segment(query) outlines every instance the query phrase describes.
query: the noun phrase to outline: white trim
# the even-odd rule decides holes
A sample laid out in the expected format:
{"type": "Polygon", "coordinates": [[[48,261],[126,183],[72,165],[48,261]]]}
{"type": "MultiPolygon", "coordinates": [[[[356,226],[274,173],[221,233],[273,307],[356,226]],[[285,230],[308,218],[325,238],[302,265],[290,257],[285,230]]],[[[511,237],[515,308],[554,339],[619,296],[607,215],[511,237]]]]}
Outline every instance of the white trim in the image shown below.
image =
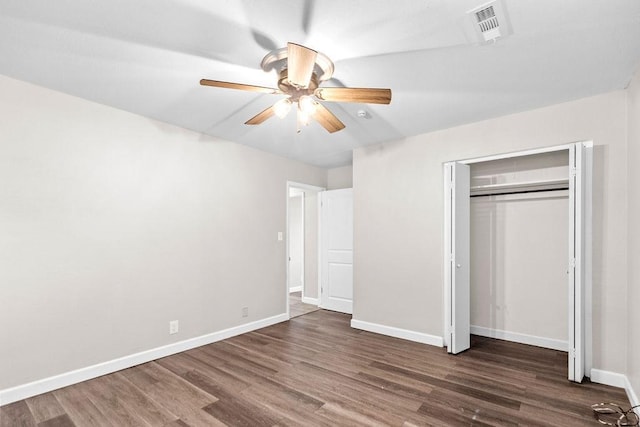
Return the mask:
{"type": "MultiPolygon", "coordinates": [[[[635,406],[640,405],[640,401],[638,398],[638,396],[632,386],[630,381],[628,377],[625,376],[625,390],[627,395],[630,402],[631,407],[635,406]]],[[[640,407],[634,410],[640,417],[640,407]]]]}
{"type": "Polygon", "coordinates": [[[322,228],[322,207],[324,195],[325,190],[317,193],[317,205],[316,203],[317,211],[317,288],[316,292],[317,298],[317,306],[320,307],[320,303],[322,295],[322,272],[321,267],[323,262],[321,242],[323,229],[322,228]]]}
{"type": "MultiPolygon", "coordinates": [[[[286,274],[284,300],[286,308],[286,314],[288,320],[290,317],[289,292],[290,294],[289,281],[289,235],[288,231],[289,227],[289,198],[290,188],[295,188],[310,191],[314,191],[319,194],[320,192],[325,191],[325,188],[307,184],[300,183],[292,181],[286,181],[285,208],[285,226],[287,231],[285,240],[285,276],[286,274]]],[[[319,207],[320,203],[317,203],[318,215],[320,212],[319,207]]],[[[318,293],[320,290],[320,283],[318,283],[318,293]]],[[[318,229],[318,240],[320,235],[318,229]]],[[[318,217],[318,227],[320,222],[318,217]]],[[[304,286],[304,276],[303,278],[303,288],[304,286]]],[[[303,260],[303,272],[304,270],[304,264],[303,260]]],[[[304,289],[302,289],[302,293],[304,294],[304,289]]]]}
{"type": "MultiPolygon", "coordinates": [[[[640,405],[640,401],[630,382],[629,378],[625,375],[613,372],[596,369],[591,369],[591,373],[590,380],[593,382],[625,389],[631,407],[640,405]]],[[[640,408],[636,408],[634,411],[640,416],[640,408]]]]}
{"type": "Polygon", "coordinates": [[[191,349],[202,346],[289,320],[289,316],[285,313],[255,321],[216,332],[189,339],[122,357],[83,368],[6,389],[0,391],[0,405],[4,405],[94,378],[154,360],[191,349]]]}
{"type": "Polygon", "coordinates": [[[566,341],[548,338],[525,334],[489,328],[473,325],[470,326],[471,334],[486,337],[493,338],[530,345],[568,352],[568,342],[566,341]]]}
{"type": "Polygon", "coordinates": [[[442,337],[394,327],[378,324],[352,319],[351,322],[351,327],[357,329],[403,339],[439,347],[443,347],[444,343],[442,337]]]}
{"type": "Polygon", "coordinates": [[[625,375],[609,371],[602,370],[596,369],[592,369],[590,379],[593,382],[620,388],[624,388],[628,380],[625,375]]]}
{"type": "Polygon", "coordinates": [[[297,286],[289,289],[289,293],[302,292],[303,288],[303,286],[297,286]]]}
{"type": "Polygon", "coordinates": [[[451,305],[452,301],[451,290],[451,252],[452,248],[451,231],[452,227],[451,206],[451,193],[450,189],[451,183],[451,174],[452,162],[443,163],[443,214],[444,218],[443,237],[443,313],[444,317],[443,322],[443,345],[447,347],[447,352],[450,348],[451,334],[451,305]]]}
{"type": "Polygon", "coordinates": [[[581,382],[584,376],[583,327],[583,286],[582,273],[583,269],[582,220],[582,180],[584,172],[582,166],[582,145],[577,145],[570,146],[569,153],[569,211],[568,262],[567,287],[569,304],[568,309],[568,338],[571,351],[568,358],[568,379],[575,382],[581,382]]]}
{"type": "Polygon", "coordinates": [[[319,305],[319,300],[318,298],[314,298],[308,297],[303,296],[301,299],[302,302],[306,304],[309,304],[317,306],[319,305]]]}
{"type": "MultiPolygon", "coordinates": [[[[305,190],[315,191],[317,192],[326,190],[325,189],[325,187],[321,187],[292,181],[287,181],[287,190],[291,187],[292,187],[305,190]]],[[[287,198],[288,196],[288,190],[287,192],[287,198]]]]}
{"type": "MultiPolygon", "coordinates": [[[[568,369],[568,379],[580,382],[585,373],[589,371],[592,361],[592,313],[591,308],[592,275],[591,265],[592,257],[590,252],[592,247],[591,212],[591,206],[582,205],[584,218],[580,218],[576,225],[580,227],[580,256],[575,256],[576,261],[579,265],[579,291],[570,293],[568,308],[570,320],[577,322],[577,330],[570,327],[569,336],[577,357],[570,359],[568,369]]],[[[584,184],[580,189],[581,202],[588,202],[592,201],[591,170],[593,141],[587,140],[573,143],[481,157],[456,161],[466,164],[538,154],[568,150],[572,152],[579,150],[584,156],[579,166],[584,184]]],[[[444,232],[444,296],[444,310],[445,317],[443,334],[446,343],[450,338],[449,329],[447,319],[447,311],[451,305],[448,300],[453,297],[448,291],[447,260],[448,246],[447,241],[450,237],[451,220],[447,219],[447,203],[445,203],[444,232]]],[[[446,173],[448,165],[455,162],[442,163],[446,173]]],[[[445,178],[445,195],[447,190],[445,178]]]]}
{"type": "Polygon", "coordinates": [[[584,369],[586,373],[590,372],[592,368],[593,328],[592,322],[593,322],[592,271],[593,259],[592,255],[593,229],[592,211],[593,207],[593,202],[592,198],[593,190],[593,141],[583,141],[585,163],[584,186],[584,257],[584,369]]]}
{"type": "MultiPolygon", "coordinates": [[[[514,152],[510,152],[469,159],[459,160],[457,162],[465,164],[470,164],[510,158],[524,156],[547,153],[566,150],[577,143],[574,143],[545,147],[538,148],[514,152]]],[[[586,143],[589,141],[579,141],[582,143],[586,143]]]]}
{"type": "Polygon", "coordinates": [[[318,308],[323,308],[324,300],[323,289],[324,291],[324,285],[323,281],[325,277],[323,270],[324,270],[325,259],[324,252],[324,236],[326,223],[324,218],[325,212],[324,205],[326,202],[326,190],[318,194],[318,263],[318,289],[317,293],[319,302],[318,308]]]}

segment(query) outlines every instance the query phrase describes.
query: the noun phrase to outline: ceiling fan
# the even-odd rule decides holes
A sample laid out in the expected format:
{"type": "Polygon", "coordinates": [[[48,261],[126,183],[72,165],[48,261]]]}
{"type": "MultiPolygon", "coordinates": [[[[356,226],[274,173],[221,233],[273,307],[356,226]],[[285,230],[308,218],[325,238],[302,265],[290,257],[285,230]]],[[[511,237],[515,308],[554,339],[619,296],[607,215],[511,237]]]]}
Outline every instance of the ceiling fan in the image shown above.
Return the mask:
{"type": "Polygon", "coordinates": [[[389,104],[391,100],[391,89],[369,88],[320,87],[320,83],[331,78],[334,70],[334,64],[326,55],[301,45],[289,42],[286,48],[277,49],[267,54],[263,59],[261,65],[262,69],[267,72],[275,69],[278,73],[278,88],[273,88],[214,80],[204,79],[200,80],[201,85],[287,96],[245,122],[248,125],[258,125],[275,115],[281,118],[285,117],[291,109],[293,104],[297,104],[297,112],[298,132],[313,118],[330,133],[344,129],[345,125],[328,109],[318,101],[384,104],[389,104]]]}

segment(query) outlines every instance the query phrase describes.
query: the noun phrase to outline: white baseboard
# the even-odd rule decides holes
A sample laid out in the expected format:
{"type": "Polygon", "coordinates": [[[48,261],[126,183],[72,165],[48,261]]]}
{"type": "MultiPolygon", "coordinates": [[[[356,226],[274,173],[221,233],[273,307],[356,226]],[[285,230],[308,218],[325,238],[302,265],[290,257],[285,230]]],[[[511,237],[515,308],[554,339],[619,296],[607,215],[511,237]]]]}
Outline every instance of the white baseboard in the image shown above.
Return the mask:
{"type": "MultiPolygon", "coordinates": [[[[625,389],[631,405],[632,407],[638,405],[640,405],[640,401],[628,378],[628,377],[625,376],[625,389]]],[[[639,417],[640,415],[640,407],[634,410],[639,417]]]]}
{"type": "Polygon", "coordinates": [[[304,303],[319,306],[319,299],[317,298],[312,298],[303,296],[301,300],[304,303]]]}
{"type": "Polygon", "coordinates": [[[596,369],[592,369],[590,374],[590,380],[593,382],[616,387],[621,388],[626,388],[625,386],[628,381],[625,375],[613,372],[596,369]]]}
{"type": "MultiPolygon", "coordinates": [[[[625,389],[628,398],[630,402],[631,407],[638,405],[640,405],[640,401],[627,376],[626,375],[613,372],[596,369],[592,369],[590,377],[591,381],[597,383],[625,389]]],[[[640,417],[640,408],[636,408],[635,411],[640,417]]],[[[624,404],[620,405],[625,409],[627,409],[624,404]]],[[[617,404],[622,402],[613,402],[617,404]]]]}
{"type": "Polygon", "coordinates": [[[289,288],[289,293],[300,292],[304,291],[303,290],[303,285],[289,288]]]}
{"type": "Polygon", "coordinates": [[[562,351],[568,351],[568,342],[560,340],[553,339],[518,333],[472,325],[471,324],[470,329],[471,334],[510,341],[514,342],[542,347],[562,351]]]}
{"type": "Polygon", "coordinates": [[[289,320],[286,313],[270,317],[205,335],[193,338],[156,348],[137,353],[112,360],[21,385],[0,391],[0,406],[81,382],[174,354],[229,338],[235,336],[289,320]]]}
{"type": "Polygon", "coordinates": [[[378,324],[352,319],[351,322],[351,327],[354,328],[389,336],[440,347],[444,345],[442,337],[389,326],[378,324]]]}

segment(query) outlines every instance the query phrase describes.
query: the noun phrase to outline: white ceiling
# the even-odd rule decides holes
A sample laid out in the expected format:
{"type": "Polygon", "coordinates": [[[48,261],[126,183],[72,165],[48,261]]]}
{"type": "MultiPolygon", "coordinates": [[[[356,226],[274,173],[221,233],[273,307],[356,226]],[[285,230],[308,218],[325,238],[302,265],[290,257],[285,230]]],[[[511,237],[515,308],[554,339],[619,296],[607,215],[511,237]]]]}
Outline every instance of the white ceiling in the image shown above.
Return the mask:
{"type": "Polygon", "coordinates": [[[351,163],[351,149],[623,88],[640,64],[640,0],[503,0],[514,32],[492,44],[478,43],[468,12],[486,0],[101,0],[0,0],[0,73],[138,114],[327,168],[351,163]],[[242,124],[281,97],[198,85],[201,77],[274,87],[276,75],[261,71],[260,60],[270,50],[285,46],[289,40],[325,53],[336,63],[335,79],[325,86],[390,87],[394,95],[391,106],[325,103],[348,127],[332,136],[315,122],[296,135],[294,113],[283,120],[274,118],[257,127],[242,124]],[[357,118],[357,111],[364,109],[370,118],[357,118]]]}

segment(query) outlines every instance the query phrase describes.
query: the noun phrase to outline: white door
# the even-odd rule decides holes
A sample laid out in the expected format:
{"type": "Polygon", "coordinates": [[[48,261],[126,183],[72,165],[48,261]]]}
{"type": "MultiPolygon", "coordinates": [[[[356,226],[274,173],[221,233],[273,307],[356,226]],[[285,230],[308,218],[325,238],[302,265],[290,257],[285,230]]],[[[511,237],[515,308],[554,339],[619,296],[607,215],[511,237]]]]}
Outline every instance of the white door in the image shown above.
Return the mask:
{"type": "Polygon", "coordinates": [[[445,227],[445,336],[448,352],[456,354],[468,349],[470,345],[470,166],[453,162],[445,164],[445,219],[447,223],[445,227]]]}
{"type": "Polygon", "coordinates": [[[320,247],[321,269],[320,273],[321,279],[321,285],[320,308],[351,314],[353,297],[353,189],[342,189],[320,192],[321,208],[321,238],[320,247]]]}
{"type": "Polygon", "coordinates": [[[569,332],[568,379],[579,383],[583,380],[585,368],[584,314],[585,288],[584,283],[585,279],[584,270],[584,208],[585,186],[584,150],[583,145],[578,143],[571,146],[569,150],[570,175],[569,180],[569,266],[568,270],[569,310],[569,332]]]}

